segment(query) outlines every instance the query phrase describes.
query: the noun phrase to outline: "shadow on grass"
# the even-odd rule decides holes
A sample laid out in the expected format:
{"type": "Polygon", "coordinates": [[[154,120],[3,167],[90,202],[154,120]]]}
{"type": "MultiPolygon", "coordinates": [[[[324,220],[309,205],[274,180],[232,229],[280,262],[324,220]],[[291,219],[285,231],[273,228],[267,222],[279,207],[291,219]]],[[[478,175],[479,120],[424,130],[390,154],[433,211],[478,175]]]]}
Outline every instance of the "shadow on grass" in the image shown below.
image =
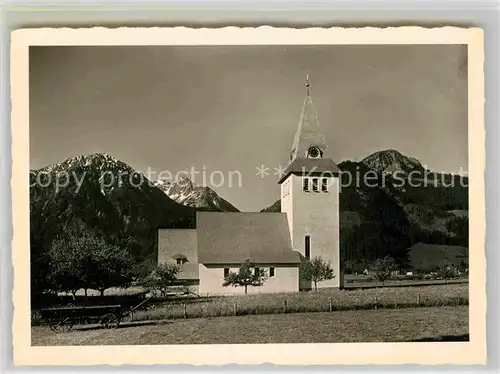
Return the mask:
{"type": "Polygon", "coordinates": [[[445,335],[434,337],[427,337],[414,340],[411,341],[416,342],[431,342],[440,341],[445,342],[458,341],[456,342],[463,341],[469,341],[469,334],[464,334],[462,335],[445,335]]]}
{"type": "MultiPolygon", "coordinates": [[[[150,326],[159,325],[165,325],[173,323],[174,322],[168,321],[135,321],[133,322],[123,322],[116,328],[118,329],[134,327],[150,326]]],[[[85,331],[102,330],[106,329],[101,325],[93,325],[89,326],[83,326],[72,329],[75,331],[85,331]]]]}

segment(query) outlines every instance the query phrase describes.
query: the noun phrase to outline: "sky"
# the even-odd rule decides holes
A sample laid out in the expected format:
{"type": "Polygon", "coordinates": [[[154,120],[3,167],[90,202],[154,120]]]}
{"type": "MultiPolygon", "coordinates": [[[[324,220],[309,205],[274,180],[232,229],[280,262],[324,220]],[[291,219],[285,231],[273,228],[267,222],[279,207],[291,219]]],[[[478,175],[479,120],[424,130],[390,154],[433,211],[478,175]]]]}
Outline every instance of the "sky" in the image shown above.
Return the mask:
{"type": "Polygon", "coordinates": [[[460,45],[384,45],[329,46],[134,46],[30,47],[30,168],[35,169],[83,154],[105,152],[156,179],[174,177],[183,171],[196,170],[194,182],[212,187],[218,194],[243,211],[258,211],[279,199],[279,185],[273,168],[287,164],[305,95],[304,76],[309,75],[312,99],[333,160],[337,162],[348,160],[359,161],[374,152],[393,148],[408,156],[415,157],[432,170],[451,172],[467,171],[467,49],[460,45]],[[261,165],[268,168],[269,175],[262,177],[255,174],[261,165]]]}

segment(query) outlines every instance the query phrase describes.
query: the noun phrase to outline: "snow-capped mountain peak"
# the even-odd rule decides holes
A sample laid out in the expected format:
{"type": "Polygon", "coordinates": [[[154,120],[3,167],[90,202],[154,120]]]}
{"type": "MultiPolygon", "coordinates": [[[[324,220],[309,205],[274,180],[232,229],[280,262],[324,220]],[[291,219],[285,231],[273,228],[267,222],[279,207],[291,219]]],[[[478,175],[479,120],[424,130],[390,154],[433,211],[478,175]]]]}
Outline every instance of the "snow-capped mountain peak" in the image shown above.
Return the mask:
{"type": "Polygon", "coordinates": [[[237,211],[239,210],[222,198],[213,190],[206,186],[201,186],[194,183],[186,176],[182,176],[174,181],[164,180],[159,180],[152,183],[164,192],[171,199],[180,204],[201,209],[221,211],[237,211]]]}
{"type": "Polygon", "coordinates": [[[50,165],[38,170],[49,173],[54,172],[67,171],[76,168],[87,168],[98,169],[102,171],[107,170],[111,170],[131,173],[134,171],[130,166],[123,162],[118,160],[109,154],[107,153],[93,153],[95,154],[81,155],[67,159],[63,162],[50,165]]]}

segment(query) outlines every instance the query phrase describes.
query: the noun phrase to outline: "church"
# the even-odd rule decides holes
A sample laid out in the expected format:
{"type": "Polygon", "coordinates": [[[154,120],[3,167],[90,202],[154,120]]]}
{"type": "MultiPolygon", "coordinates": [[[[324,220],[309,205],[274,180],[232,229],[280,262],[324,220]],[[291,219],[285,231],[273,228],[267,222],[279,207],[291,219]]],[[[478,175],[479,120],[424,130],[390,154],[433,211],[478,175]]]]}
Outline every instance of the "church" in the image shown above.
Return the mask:
{"type": "Polygon", "coordinates": [[[289,162],[278,182],[281,192],[281,212],[276,213],[240,212],[197,212],[195,229],[158,229],[158,263],[175,262],[181,267],[177,279],[189,287],[193,293],[204,295],[227,295],[244,293],[244,287],[223,287],[224,278],[231,272],[237,272],[244,260],[250,260],[257,268],[266,270],[267,278],[262,287],[248,287],[248,293],[263,293],[294,292],[311,289],[311,282],[300,278],[299,269],[300,262],[319,257],[330,263],[335,275],[333,279],[317,283],[319,288],[343,288],[343,283],[339,239],[339,216],[340,170],[329,156],[327,144],[314,109],[308,80],[306,80],[306,94],[295,137],[289,157],[289,162]]]}

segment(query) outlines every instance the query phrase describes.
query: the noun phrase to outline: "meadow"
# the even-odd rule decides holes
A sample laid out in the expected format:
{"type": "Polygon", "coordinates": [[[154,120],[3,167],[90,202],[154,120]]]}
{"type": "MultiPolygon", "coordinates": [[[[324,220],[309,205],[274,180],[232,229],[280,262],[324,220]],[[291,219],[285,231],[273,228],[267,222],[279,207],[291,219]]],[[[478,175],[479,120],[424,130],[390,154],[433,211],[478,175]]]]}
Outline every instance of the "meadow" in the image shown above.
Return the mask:
{"type": "Polygon", "coordinates": [[[286,293],[274,294],[256,294],[233,296],[209,297],[178,297],[163,301],[153,301],[147,305],[146,310],[138,310],[131,314],[125,321],[166,320],[184,318],[198,318],[270,314],[346,311],[354,310],[418,308],[429,307],[460,306],[469,305],[468,284],[464,283],[404,287],[391,287],[344,290],[326,289],[315,292],[286,293]]]}
{"type": "Polygon", "coordinates": [[[79,326],[69,333],[55,334],[47,326],[31,327],[32,346],[105,345],[147,345],[170,344],[245,344],[282,343],[324,343],[347,342],[398,342],[421,341],[468,341],[468,309],[465,305],[457,307],[443,307],[388,310],[366,310],[333,312],[281,314],[269,315],[252,315],[222,318],[203,318],[167,321],[149,321],[124,323],[118,329],[110,330],[103,329],[99,326],[79,326]]]}

